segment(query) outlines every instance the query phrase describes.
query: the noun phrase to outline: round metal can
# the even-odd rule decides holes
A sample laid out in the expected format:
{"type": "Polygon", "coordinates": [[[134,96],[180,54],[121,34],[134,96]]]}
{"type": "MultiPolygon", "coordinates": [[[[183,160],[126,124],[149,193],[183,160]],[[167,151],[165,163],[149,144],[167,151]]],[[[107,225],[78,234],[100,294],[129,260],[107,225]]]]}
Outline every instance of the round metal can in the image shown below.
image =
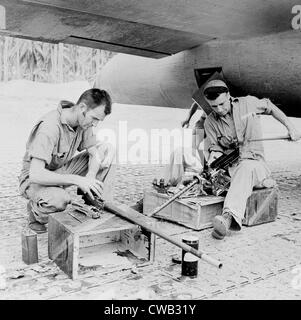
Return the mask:
{"type": "MultiPolygon", "coordinates": [[[[192,278],[198,277],[197,276],[198,272],[198,257],[195,256],[188,252],[184,250],[182,250],[182,265],[181,272],[183,276],[188,276],[192,278]]],[[[198,250],[199,245],[199,241],[198,237],[189,235],[185,235],[182,239],[182,242],[192,247],[197,250],[198,250]]]]}

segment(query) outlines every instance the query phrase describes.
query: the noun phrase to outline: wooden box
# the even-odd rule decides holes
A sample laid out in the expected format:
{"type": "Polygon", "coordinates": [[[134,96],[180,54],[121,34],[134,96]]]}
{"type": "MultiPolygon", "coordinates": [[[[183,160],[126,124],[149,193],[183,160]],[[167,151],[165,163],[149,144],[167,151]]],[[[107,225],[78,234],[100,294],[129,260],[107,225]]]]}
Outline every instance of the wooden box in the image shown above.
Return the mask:
{"type": "MultiPolygon", "coordinates": [[[[153,216],[159,218],[160,218],[180,224],[195,230],[201,230],[212,226],[212,220],[215,215],[223,213],[222,212],[224,197],[210,196],[201,196],[203,197],[198,197],[178,199],[163,209],[158,213],[153,216]]],[[[170,198],[165,194],[159,193],[155,190],[145,190],[144,192],[143,213],[145,214],[151,211],[165,202],[170,198]]]]}
{"type": "Polygon", "coordinates": [[[243,225],[250,226],[256,225],[273,221],[277,218],[278,204],[278,187],[262,189],[253,190],[252,195],[248,198],[246,209],[245,216],[242,222],[243,225]]]}
{"type": "Polygon", "coordinates": [[[89,268],[103,268],[109,270],[131,267],[136,264],[150,263],[154,260],[155,248],[155,236],[151,233],[138,226],[116,216],[106,211],[100,219],[92,219],[74,211],[66,211],[49,215],[48,238],[48,250],[49,258],[53,260],[67,275],[73,279],[77,278],[80,271],[89,268]]]}
{"type": "MultiPolygon", "coordinates": [[[[203,196],[201,197],[177,199],[161,211],[153,216],[167,220],[175,222],[195,230],[201,230],[212,226],[212,220],[215,215],[222,214],[222,210],[224,201],[224,197],[210,196],[203,196]]],[[[254,190],[247,201],[245,216],[242,222],[243,225],[250,226],[256,225],[273,221],[276,219],[278,207],[278,187],[273,188],[254,190]]],[[[144,197],[143,210],[144,214],[150,212],[155,208],[167,201],[169,197],[166,194],[160,193],[155,190],[144,190],[144,197]]]]}

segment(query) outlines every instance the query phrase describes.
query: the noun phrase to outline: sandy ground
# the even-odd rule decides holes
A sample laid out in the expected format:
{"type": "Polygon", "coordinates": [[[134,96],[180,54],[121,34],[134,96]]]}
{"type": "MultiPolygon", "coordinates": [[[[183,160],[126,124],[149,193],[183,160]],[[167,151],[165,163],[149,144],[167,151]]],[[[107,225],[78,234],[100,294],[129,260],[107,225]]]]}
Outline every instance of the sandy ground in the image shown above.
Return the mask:
{"type": "MultiPolygon", "coordinates": [[[[89,87],[88,82],[78,82],[52,85],[25,81],[13,81],[8,83],[0,83],[0,112],[1,116],[0,135],[1,152],[0,157],[0,165],[2,182],[0,183],[1,195],[0,236],[2,243],[0,247],[0,264],[6,264],[8,257],[12,255],[9,250],[12,241],[19,241],[19,227],[9,235],[7,229],[15,226],[10,217],[6,218],[5,213],[6,208],[10,208],[13,215],[14,198],[6,198],[6,192],[13,189],[12,193],[15,198],[18,171],[25,149],[25,144],[30,130],[36,120],[48,111],[55,108],[60,99],[69,99],[75,102],[83,91],[89,87]],[[3,247],[7,247],[7,257],[4,252],[3,247]]],[[[270,228],[267,224],[261,227],[248,229],[249,233],[230,238],[228,248],[224,242],[220,245],[209,243],[209,231],[200,232],[205,244],[214,251],[224,247],[224,259],[231,263],[231,258],[241,261],[238,267],[244,268],[243,263],[248,264],[248,259],[254,258],[254,266],[259,263],[257,253],[262,247],[260,243],[272,229],[278,234],[267,241],[266,252],[277,251],[279,247],[286,254],[292,253],[292,265],[300,264],[298,250],[292,244],[300,246],[299,225],[291,226],[287,219],[278,221],[270,228]],[[285,232],[286,229],[292,239],[289,247],[278,242],[285,232]],[[250,258],[250,252],[247,248],[252,248],[252,254],[250,258]],[[251,242],[259,246],[253,248],[251,242]]],[[[281,214],[287,215],[299,212],[300,204],[300,181],[299,177],[301,172],[301,143],[296,143],[285,141],[268,141],[264,143],[267,160],[275,176],[282,184],[284,192],[281,199],[281,214]]],[[[126,121],[128,133],[135,129],[145,132],[148,140],[152,129],[180,129],[180,123],[186,115],[187,110],[166,108],[124,105],[114,104],[112,113],[97,129],[111,129],[118,134],[120,127],[120,121],[126,121]]],[[[277,257],[279,264],[279,268],[273,269],[275,277],[255,284],[258,279],[250,286],[239,288],[226,294],[216,295],[217,299],[235,298],[242,299],[270,298],[274,299],[289,297],[293,298],[300,297],[300,291],[287,291],[292,277],[290,266],[283,261],[284,271],[280,268],[281,259],[277,257]]],[[[127,202],[138,197],[137,186],[141,189],[143,185],[139,186],[135,185],[145,176],[151,176],[153,169],[153,165],[135,164],[134,171],[122,172],[123,180],[122,188],[127,202]],[[130,195],[128,189],[133,189],[130,195]]],[[[286,129],[270,117],[263,116],[262,120],[264,136],[286,135],[286,129]]],[[[120,152],[127,152],[137,141],[132,137],[128,136],[128,145],[120,152]]],[[[216,274],[210,269],[203,271],[207,278],[216,279],[216,274]]],[[[90,297],[102,299],[111,297],[104,293],[104,297],[97,291],[94,296],[92,290],[90,297]]],[[[164,250],[171,250],[164,242],[158,250],[164,257],[164,250]]],[[[291,120],[301,131],[301,119],[293,118],[291,120]]],[[[153,148],[149,139],[146,148],[151,152],[153,148]]],[[[13,260],[20,260],[18,254],[14,253],[13,260]]],[[[216,293],[205,296],[213,299],[216,293]]],[[[217,286],[212,292],[220,293],[217,286]]],[[[23,212],[17,219],[21,218],[25,221],[23,212]]],[[[209,283],[207,279],[207,284],[203,283],[204,289],[209,283]]],[[[48,299],[51,295],[41,295],[48,299]]],[[[76,297],[83,298],[79,292],[76,297]]],[[[197,114],[192,123],[198,119],[197,114]]],[[[226,276],[220,282],[226,281],[226,276]]],[[[209,285],[215,286],[213,282],[209,285]]]]}

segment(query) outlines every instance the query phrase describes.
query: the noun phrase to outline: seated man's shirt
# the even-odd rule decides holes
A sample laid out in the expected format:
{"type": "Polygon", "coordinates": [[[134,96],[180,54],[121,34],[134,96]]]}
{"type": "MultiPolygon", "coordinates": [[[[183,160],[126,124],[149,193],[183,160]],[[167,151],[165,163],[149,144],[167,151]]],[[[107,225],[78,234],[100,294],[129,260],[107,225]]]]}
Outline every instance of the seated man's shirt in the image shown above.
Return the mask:
{"type": "Polygon", "coordinates": [[[224,152],[233,147],[233,144],[238,144],[240,152],[240,159],[264,159],[264,151],[262,141],[257,141],[251,142],[250,140],[262,138],[262,131],[259,116],[261,114],[271,114],[272,110],[272,102],[268,99],[259,99],[253,96],[245,96],[247,97],[231,98],[231,110],[224,116],[220,116],[213,112],[206,118],[204,126],[207,137],[207,141],[205,147],[208,152],[215,151],[224,152]]]}
{"type": "Polygon", "coordinates": [[[26,151],[23,160],[23,165],[19,179],[20,185],[26,181],[29,177],[29,171],[32,158],[40,159],[45,161],[45,168],[49,170],[54,171],[58,169],[71,160],[76,151],[81,151],[91,147],[96,144],[96,136],[94,135],[92,127],[84,130],[78,126],[75,130],[68,125],[67,122],[62,113],[62,108],[69,108],[75,105],[71,102],[65,101],[61,101],[57,109],[49,112],[36,123],[31,132],[26,145],[26,151]]]}

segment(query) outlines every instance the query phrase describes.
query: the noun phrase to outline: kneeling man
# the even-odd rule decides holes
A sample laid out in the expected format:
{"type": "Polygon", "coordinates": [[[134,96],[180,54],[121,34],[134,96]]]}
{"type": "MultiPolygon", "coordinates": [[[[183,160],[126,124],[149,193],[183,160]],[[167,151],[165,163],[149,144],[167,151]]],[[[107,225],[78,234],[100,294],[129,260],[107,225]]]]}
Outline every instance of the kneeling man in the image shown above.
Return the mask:
{"type": "Polygon", "coordinates": [[[76,104],[68,101],[61,101],[57,109],[48,113],[37,122],[31,132],[26,145],[26,150],[23,160],[23,167],[19,179],[21,195],[29,200],[27,207],[29,218],[29,227],[39,233],[48,231],[45,225],[48,221],[48,215],[55,212],[64,210],[71,201],[71,197],[64,187],[75,185],[85,194],[93,200],[93,193],[104,200],[111,200],[114,176],[114,168],[113,163],[115,151],[110,144],[98,143],[92,129],[111,112],[111,98],[106,91],[94,88],[86,91],[81,95],[76,104]],[[76,151],[82,152],[75,156],[76,151]]]}

